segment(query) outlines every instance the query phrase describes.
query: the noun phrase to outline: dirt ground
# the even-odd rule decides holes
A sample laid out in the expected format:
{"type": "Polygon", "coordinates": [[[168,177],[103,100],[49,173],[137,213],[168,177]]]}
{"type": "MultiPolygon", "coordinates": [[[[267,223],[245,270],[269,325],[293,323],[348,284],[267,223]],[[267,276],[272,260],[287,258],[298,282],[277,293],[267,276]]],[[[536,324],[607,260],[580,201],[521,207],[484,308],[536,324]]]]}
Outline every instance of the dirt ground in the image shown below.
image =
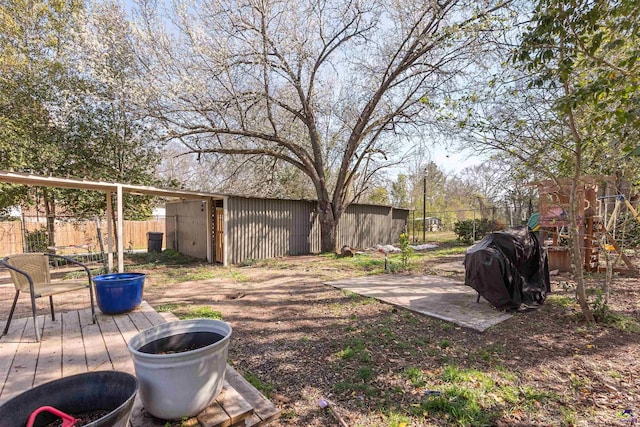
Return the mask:
{"type": "MultiPolygon", "coordinates": [[[[190,306],[208,306],[219,311],[234,328],[229,361],[258,385],[282,410],[282,417],[272,426],[324,426],[339,425],[331,413],[319,407],[319,399],[331,399],[337,412],[349,426],[393,426],[476,425],[483,419],[483,425],[512,426],[586,425],[591,426],[629,425],[640,410],[640,374],[638,370],[640,351],[640,334],[602,325],[588,326],[582,322],[566,296],[571,294],[571,279],[564,277],[553,277],[554,296],[539,310],[520,314],[484,332],[480,333],[331,288],[322,283],[361,273],[323,265],[322,258],[310,256],[281,259],[267,268],[254,266],[235,269],[228,277],[169,284],[154,283],[152,270],[145,288],[145,299],[154,307],[176,304],[190,306]],[[491,414],[488,418],[463,418],[431,406],[425,411],[424,398],[431,388],[444,387],[442,372],[452,366],[471,372],[483,372],[494,382],[483,397],[481,410],[491,414]],[[408,373],[418,373],[422,381],[414,381],[408,373]],[[516,397],[511,399],[506,391],[514,389],[516,397]],[[358,357],[348,358],[349,350],[358,357]]],[[[640,279],[619,279],[615,283],[610,307],[640,321],[640,279]]],[[[475,373],[467,381],[485,381],[485,377],[475,373]]],[[[424,273],[433,273],[433,263],[424,265],[424,273]]],[[[462,410],[474,411],[471,400],[462,410]]],[[[440,264],[457,258],[436,260],[440,264]]]]}
{"type": "MultiPolygon", "coordinates": [[[[640,373],[637,366],[640,353],[640,334],[608,325],[588,326],[581,321],[570,297],[573,292],[570,277],[552,277],[554,293],[540,309],[518,315],[481,333],[329,287],[322,283],[365,273],[360,269],[347,269],[326,261],[326,257],[307,256],[278,259],[263,266],[234,267],[190,266],[155,267],[144,270],[148,274],[143,298],[157,309],[207,307],[219,311],[233,329],[229,355],[230,363],[267,395],[282,411],[282,416],[271,426],[338,426],[338,421],[328,410],[320,408],[319,399],[329,399],[348,426],[387,426],[392,427],[470,425],[521,426],[590,426],[639,425],[635,418],[640,411],[640,373]],[[188,281],[175,281],[170,278],[187,275],[188,281]]],[[[616,278],[609,306],[640,322],[640,280],[636,278],[616,278]]],[[[462,259],[458,256],[424,261],[420,274],[435,274],[434,265],[462,259]]],[[[70,308],[71,300],[60,305],[59,310],[70,308]]]]}

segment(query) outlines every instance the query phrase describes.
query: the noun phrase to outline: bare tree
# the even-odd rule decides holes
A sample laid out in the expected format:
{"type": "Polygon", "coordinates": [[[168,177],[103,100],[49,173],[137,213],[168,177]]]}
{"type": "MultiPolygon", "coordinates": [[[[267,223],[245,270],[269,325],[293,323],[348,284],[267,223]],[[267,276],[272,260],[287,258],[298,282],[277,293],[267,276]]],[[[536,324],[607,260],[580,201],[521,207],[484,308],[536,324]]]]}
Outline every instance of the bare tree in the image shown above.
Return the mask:
{"type": "Polygon", "coordinates": [[[492,29],[493,17],[509,0],[462,1],[450,0],[405,1],[271,0],[211,0],[195,2],[176,2],[170,10],[161,11],[153,0],[141,0],[137,9],[138,49],[145,71],[143,104],[149,108],[149,116],[164,126],[167,139],[179,140],[191,153],[239,156],[268,156],[292,165],[310,178],[318,200],[322,251],[334,251],[336,246],[336,226],[345,208],[367,190],[367,183],[378,171],[403,161],[402,137],[418,130],[432,119],[430,111],[439,98],[444,96],[481,48],[483,35],[492,29]]]}
{"type": "Polygon", "coordinates": [[[535,172],[530,169],[524,168],[521,159],[505,156],[504,153],[496,153],[492,158],[480,164],[463,169],[460,173],[461,180],[474,189],[478,207],[483,216],[495,218],[497,206],[510,205],[518,218],[523,219],[529,216],[533,205],[537,200],[535,187],[529,184],[534,180],[535,172]]]}

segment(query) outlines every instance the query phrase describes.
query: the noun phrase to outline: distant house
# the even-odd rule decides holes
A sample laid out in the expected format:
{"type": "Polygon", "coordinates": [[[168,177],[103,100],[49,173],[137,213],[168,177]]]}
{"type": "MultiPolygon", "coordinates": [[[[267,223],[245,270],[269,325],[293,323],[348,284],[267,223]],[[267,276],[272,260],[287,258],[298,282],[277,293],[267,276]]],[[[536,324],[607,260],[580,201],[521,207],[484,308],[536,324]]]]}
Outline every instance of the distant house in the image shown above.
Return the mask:
{"type": "Polygon", "coordinates": [[[442,219],[435,217],[427,217],[423,219],[423,217],[417,217],[413,220],[420,226],[424,221],[424,226],[426,230],[431,231],[441,231],[443,227],[442,219]]]}
{"type": "Polygon", "coordinates": [[[434,217],[428,217],[426,218],[426,222],[427,228],[431,231],[441,231],[443,226],[442,220],[440,218],[434,217]]]}

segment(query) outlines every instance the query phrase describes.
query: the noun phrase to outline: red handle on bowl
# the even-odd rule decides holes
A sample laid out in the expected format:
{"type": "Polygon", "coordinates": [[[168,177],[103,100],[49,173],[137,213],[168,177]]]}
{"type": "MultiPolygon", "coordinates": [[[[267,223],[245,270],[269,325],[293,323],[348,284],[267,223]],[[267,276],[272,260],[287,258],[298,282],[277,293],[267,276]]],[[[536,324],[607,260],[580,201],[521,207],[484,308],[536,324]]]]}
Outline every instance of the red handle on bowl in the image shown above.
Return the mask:
{"type": "Polygon", "coordinates": [[[77,420],[73,417],[53,407],[49,406],[42,406],[34,411],[29,417],[27,423],[27,427],[33,427],[33,426],[38,415],[43,412],[49,412],[63,420],[62,427],[74,427],[77,420]]]}

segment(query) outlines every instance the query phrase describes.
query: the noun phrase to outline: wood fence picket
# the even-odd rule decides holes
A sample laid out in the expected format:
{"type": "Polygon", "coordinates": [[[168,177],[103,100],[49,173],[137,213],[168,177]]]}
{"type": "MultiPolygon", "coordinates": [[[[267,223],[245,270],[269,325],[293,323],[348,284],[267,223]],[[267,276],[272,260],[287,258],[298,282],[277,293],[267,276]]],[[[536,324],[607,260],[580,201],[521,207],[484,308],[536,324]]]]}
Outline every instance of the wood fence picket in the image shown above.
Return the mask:
{"type": "MultiPolygon", "coordinates": [[[[55,228],[55,241],[56,247],[67,247],[56,252],[61,253],[79,252],[86,251],[95,253],[100,251],[95,221],[56,221],[55,228]]],[[[124,221],[123,236],[125,250],[133,250],[146,249],[148,244],[147,237],[147,232],[165,232],[165,218],[143,221],[124,221]]],[[[23,224],[22,220],[0,222],[0,257],[23,252],[25,248],[25,244],[22,231],[23,224]]],[[[28,233],[47,228],[43,222],[24,221],[24,228],[28,233]]],[[[106,250],[107,226],[105,221],[101,221],[100,225],[106,250]]]]}

